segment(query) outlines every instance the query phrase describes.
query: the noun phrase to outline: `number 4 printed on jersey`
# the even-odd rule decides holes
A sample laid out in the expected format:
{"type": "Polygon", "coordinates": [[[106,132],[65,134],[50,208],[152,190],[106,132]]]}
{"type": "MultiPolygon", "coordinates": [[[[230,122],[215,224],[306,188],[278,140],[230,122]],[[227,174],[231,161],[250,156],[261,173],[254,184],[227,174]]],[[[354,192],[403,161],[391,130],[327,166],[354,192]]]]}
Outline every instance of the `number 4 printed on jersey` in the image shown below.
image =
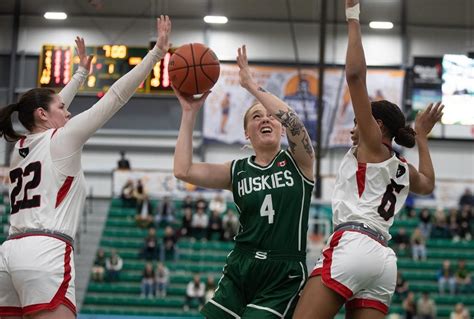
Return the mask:
{"type": "Polygon", "coordinates": [[[275,212],[273,208],[272,199],[272,198],[271,194],[267,194],[264,199],[264,200],[260,209],[260,215],[261,217],[265,217],[268,216],[268,222],[269,224],[273,224],[274,222],[274,218],[275,212]]]}

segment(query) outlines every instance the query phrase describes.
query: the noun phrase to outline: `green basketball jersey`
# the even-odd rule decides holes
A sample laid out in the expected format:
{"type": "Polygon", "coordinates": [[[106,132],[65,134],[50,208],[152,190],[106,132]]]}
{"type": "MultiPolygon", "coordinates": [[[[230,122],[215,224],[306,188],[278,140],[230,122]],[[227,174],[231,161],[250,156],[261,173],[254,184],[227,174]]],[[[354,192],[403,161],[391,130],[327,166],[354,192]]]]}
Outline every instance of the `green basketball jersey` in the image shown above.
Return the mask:
{"type": "Polygon", "coordinates": [[[305,253],[306,245],[310,200],[314,183],[303,176],[294,159],[288,151],[281,150],[268,166],[262,167],[254,162],[255,156],[233,161],[231,166],[232,186],[234,201],[240,214],[241,229],[235,239],[237,244],[242,244],[257,249],[305,253]]]}

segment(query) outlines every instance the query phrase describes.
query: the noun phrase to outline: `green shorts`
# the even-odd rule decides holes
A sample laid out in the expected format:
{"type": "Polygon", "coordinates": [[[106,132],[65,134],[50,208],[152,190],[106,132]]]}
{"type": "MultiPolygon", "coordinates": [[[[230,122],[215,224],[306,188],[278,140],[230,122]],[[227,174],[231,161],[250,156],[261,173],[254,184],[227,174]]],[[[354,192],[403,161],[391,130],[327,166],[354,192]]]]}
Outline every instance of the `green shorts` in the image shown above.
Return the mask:
{"type": "Polygon", "coordinates": [[[201,313],[206,317],[211,319],[238,318],[256,318],[260,319],[271,318],[291,318],[297,303],[300,292],[307,278],[307,272],[304,255],[278,254],[271,252],[250,250],[237,246],[229,255],[216,291],[214,297],[202,308],[201,313]]]}

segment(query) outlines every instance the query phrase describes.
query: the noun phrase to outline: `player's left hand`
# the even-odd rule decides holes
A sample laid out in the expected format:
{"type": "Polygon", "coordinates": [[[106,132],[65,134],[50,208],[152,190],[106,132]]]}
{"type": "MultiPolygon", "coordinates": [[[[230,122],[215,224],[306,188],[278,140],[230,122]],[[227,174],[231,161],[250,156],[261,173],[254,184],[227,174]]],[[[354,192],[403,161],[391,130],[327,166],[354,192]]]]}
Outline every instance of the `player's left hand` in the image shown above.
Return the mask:
{"type": "Polygon", "coordinates": [[[427,136],[431,131],[435,124],[441,120],[443,113],[444,105],[440,102],[435,104],[431,103],[426,110],[418,113],[415,122],[415,131],[418,136],[427,136]]]}
{"type": "Polygon", "coordinates": [[[169,49],[171,45],[169,42],[169,36],[171,32],[171,22],[170,18],[166,15],[165,16],[161,15],[157,20],[157,33],[158,35],[156,45],[160,50],[166,53],[169,49]]]}
{"type": "Polygon", "coordinates": [[[244,45],[240,48],[238,48],[238,52],[237,50],[238,55],[236,59],[240,70],[239,71],[239,79],[240,85],[244,88],[248,89],[254,82],[253,77],[252,79],[250,68],[248,64],[247,54],[246,49],[246,45],[244,45]]]}
{"type": "Polygon", "coordinates": [[[84,39],[78,36],[77,36],[75,40],[76,46],[76,51],[79,58],[79,65],[83,67],[90,72],[91,64],[93,57],[93,55],[86,56],[86,49],[84,39]]]}

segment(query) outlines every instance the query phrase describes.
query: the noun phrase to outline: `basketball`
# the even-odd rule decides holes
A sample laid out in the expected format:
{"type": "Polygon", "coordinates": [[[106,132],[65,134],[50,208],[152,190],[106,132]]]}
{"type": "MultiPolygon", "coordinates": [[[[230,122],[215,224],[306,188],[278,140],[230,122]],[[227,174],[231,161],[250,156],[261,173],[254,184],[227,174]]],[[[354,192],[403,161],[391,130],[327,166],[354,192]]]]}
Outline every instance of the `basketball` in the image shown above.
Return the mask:
{"type": "Polygon", "coordinates": [[[171,81],[177,90],[184,94],[189,95],[201,94],[210,90],[218,80],[220,72],[220,66],[219,61],[216,55],[211,49],[200,43],[191,43],[179,47],[172,55],[169,63],[168,70],[171,81]]]}

